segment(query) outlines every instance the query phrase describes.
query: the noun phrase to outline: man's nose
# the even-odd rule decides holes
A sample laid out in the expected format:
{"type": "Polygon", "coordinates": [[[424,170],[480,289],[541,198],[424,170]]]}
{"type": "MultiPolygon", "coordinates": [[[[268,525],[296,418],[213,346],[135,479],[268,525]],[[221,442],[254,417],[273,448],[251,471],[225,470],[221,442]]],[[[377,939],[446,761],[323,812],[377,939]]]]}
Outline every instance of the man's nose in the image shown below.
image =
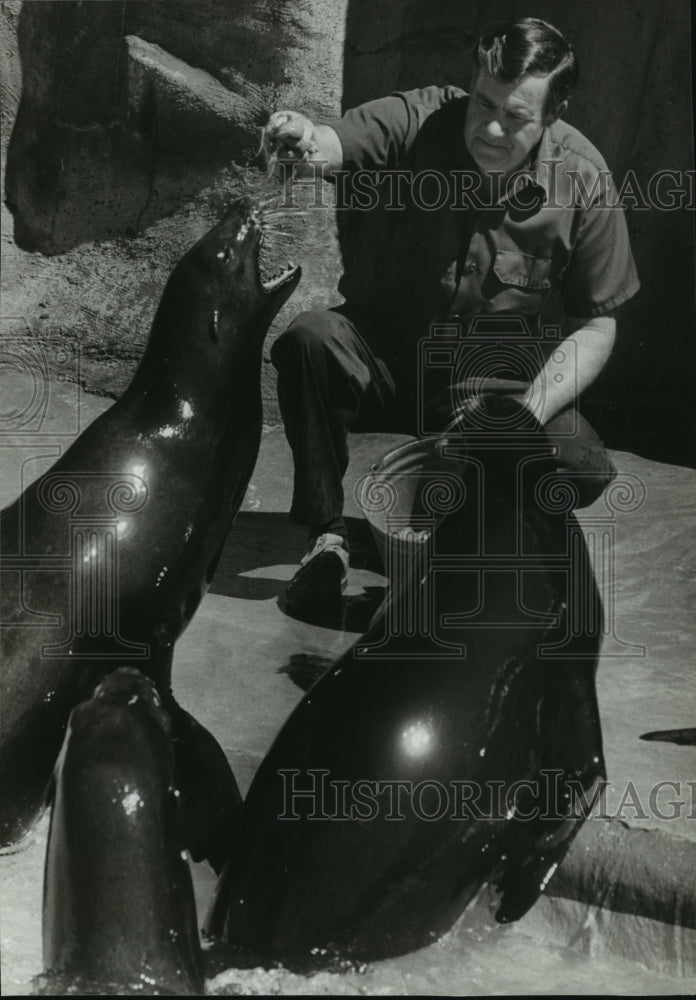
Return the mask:
{"type": "Polygon", "coordinates": [[[490,138],[497,139],[504,137],[505,133],[501,124],[497,119],[493,118],[486,123],[486,131],[490,138]]]}

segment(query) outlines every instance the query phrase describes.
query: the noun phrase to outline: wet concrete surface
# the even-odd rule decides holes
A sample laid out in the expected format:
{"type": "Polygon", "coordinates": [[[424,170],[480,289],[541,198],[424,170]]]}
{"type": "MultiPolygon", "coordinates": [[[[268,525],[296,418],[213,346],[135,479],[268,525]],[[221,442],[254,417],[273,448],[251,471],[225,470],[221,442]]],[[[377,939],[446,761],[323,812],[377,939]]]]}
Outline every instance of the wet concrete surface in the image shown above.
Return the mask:
{"type": "MultiPolygon", "coordinates": [[[[609,779],[606,813],[588,820],[561,870],[570,872],[558,896],[551,881],[549,896],[499,944],[514,948],[515,934],[543,935],[558,950],[573,942],[578,954],[598,954],[599,940],[618,939],[608,953],[620,978],[623,959],[645,960],[647,940],[662,942],[651,965],[656,975],[695,975],[696,935],[677,926],[690,920],[679,900],[694,897],[696,825],[694,798],[695,747],[639,739],[646,732],[694,726],[696,702],[693,680],[693,608],[696,595],[696,540],[693,535],[696,472],[650,462],[626,453],[616,453],[615,464],[634,485],[640,501],[611,512],[601,500],[579,516],[586,531],[612,524],[611,570],[597,568],[610,621],[597,679],[609,779]],[[596,878],[608,879],[621,856],[621,883],[629,889],[614,899],[596,878]],[[586,929],[605,905],[611,907],[612,931],[597,935],[586,929]],[[651,907],[669,893],[675,920],[651,919],[651,907]],[[631,831],[647,833],[633,865],[631,831]],[[648,928],[637,935],[634,923],[620,929],[623,918],[643,920],[648,928]]],[[[213,732],[229,757],[243,793],[280,726],[303,693],[286,669],[304,665],[309,673],[340,655],[365,628],[386,584],[375,545],[353,494],[353,485],[380,455],[406,438],[392,435],[354,436],[346,492],[353,555],[342,619],[320,625],[296,621],[282,611],[282,593],[304,550],[304,530],[288,521],[293,463],[281,428],[264,431],[259,461],[210,590],[175,650],[173,687],[179,702],[213,732]]],[[[39,426],[19,431],[15,416],[26,404],[26,387],[10,375],[4,382],[5,433],[0,440],[2,506],[52,463],[74,435],[112,403],[78,392],[72,384],[52,384],[51,402],[39,426]]],[[[6,981],[24,985],[40,968],[40,873],[46,821],[31,848],[0,860],[7,881],[2,904],[3,967],[6,981]]],[[[322,988],[317,992],[404,992],[405,965],[396,964],[394,985],[388,978],[322,988]]],[[[472,992],[451,987],[449,971],[432,980],[419,965],[407,992],[472,992]]],[[[216,880],[206,865],[196,865],[194,877],[201,920],[216,880]]],[[[237,984],[219,983],[223,992],[264,992],[250,979],[237,984]]],[[[267,987],[279,992],[304,992],[288,977],[267,987]]],[[[624,992],[606,987],[613,974],[609,965],[604,990],[591,990],[585,981],[579,992],[624,992]]],[[[652,979],[657,992],[673,992],[668,981],[652,979]]],[[[651,992],[647,982],[635,982],[635,992],[651,992]]],[[[491,992],[517,992],[514,983],[491,992]]],[[[448,961],[460,958],[456,946],[448,961]]]]}

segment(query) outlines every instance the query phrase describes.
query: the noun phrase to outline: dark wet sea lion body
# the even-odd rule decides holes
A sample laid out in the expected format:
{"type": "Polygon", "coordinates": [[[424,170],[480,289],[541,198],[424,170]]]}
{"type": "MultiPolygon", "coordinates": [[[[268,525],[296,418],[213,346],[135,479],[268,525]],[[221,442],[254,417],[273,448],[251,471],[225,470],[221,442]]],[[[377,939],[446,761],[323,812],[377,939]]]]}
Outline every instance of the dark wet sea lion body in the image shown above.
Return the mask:
{"type": "MultiPolygon", "coordinates": [[[[297,969],[321,965],[337,957],[364,960],[385,958],[427,945],[448,930],[483,883],[494,882],[502,893],[497,919],[516,920],[535,902],[582,822],[563,793],[568,779],[587,791],[605,774],[594,681],[601,628],[601,607],[584,542],[576,540],[570,573],[566,553],[574,517],[541,515],[529,489],[520,511],[495,470],[502,462],[494,448],[476,460],[488,475],[482,522],[476,514],[476,489],[470,489],[471,504],[445,519],[435,531],[434,550],[451,555],[480,552],[479,522],[490,544],[484,574],[455,570],[438,574],[432,605],[441,623],[458,614],[437,635],[466,648],[466,658],[442,659],[435,648],[411,659],[421,641],[403,619],[401,628],[392,629],[388,619],[402,599],[394,584],[390,603],[369,631],[310,690],[287,721],[257,773],[244,804],[241,827],[207,919],[207,932],[223,937],[245,962],[280,961],[297,969]],[[570,575],[584,579],[582,628],[569,625],[570,575]],[[498,573],[508,552],[524,553],[522,575],[498,573]],[[505,795],[519,781],[537,782],[535,795],[521,785],[510,812],[505,795]],[[385,634],[388,638],[373,654],[356,656],[356,649],[377,645],[385,634]],[[539,653],[556,643],[566,644],[556,656],[539,653]],[[537,808],[548,818],[523,819],[537,808]]],[[[421,598],[426,581],[418,566],[404,585],[421,598]]],[[[529,466],[535,480],[554,467],[543,457],[529,466]]]]}
{"type": "MultiPolygon", "coordinates": [[[[225,537],[248,484],[258,452],[261,427],[260,371],[263,340],[272,318],[297,285],[298,267],[263,285],[257,269],[262,214],[244,198],[188,252],[170,276],[154,320],[148,346],[131,386],[115,405],[85,430],[61,459],[2,514],[3,627],[0,842],[10,843],[26,832],[38,812],[72,706],[88,694],[101,675],[119,665],[134,665],[151,675],[166,697],[174,642],[188,623],[212,577],[225,537]]],[[[203,756],[224,771],[224,755],[183,711],[174,721],[180,745],[200,742],[203,756]]],[[[225,794],[234,795],[234,781],[226,780],[225,794]]]]}
{"type": "Polygon", "coordinates": [[[44,878],[43,931],[43,960],[49,983],[61,982],[61,992],[96,992],[196,994],[203,993],[203,967],[190,871],[182,853],[178,793],[176,789],[168,718],[151,683],[135,670],[119,670],[106,677],[90,700],[74,708],[57,766],[44,878]]]}

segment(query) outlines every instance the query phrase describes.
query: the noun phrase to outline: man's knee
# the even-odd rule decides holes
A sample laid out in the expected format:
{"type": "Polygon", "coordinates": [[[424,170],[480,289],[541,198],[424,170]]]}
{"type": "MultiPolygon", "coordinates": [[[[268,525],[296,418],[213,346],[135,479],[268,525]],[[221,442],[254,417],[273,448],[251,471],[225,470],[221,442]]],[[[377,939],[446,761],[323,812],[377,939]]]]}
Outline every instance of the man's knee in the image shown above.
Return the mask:
{"type": "Polygon", "coordinates": [[[277,369],[286,358],[300,354],[311,354],[320,349],[324,349],[327,343],[334,335],[334,327],[333,314],[325,310],[313,310],[303,312],[297,315],[282,334],[273,343],[270,354],[271,360],[277,369]]]}
{"type": "Polygon", "coordinates": [[[576,507],[582,508],[590,505],[599,498],[604,490],[616,476],[616,469],[600,438],[592,427],[576,409],[569,407],[551,420],[545,428],[548,439],[557,447],[557,465],[559,473],[574,487],[578,498],[576,507]]]}
{"type": "Polygon", "coordinates": [[[576,509],[588,507],[596,501],[616,476],[616,471],[611,461],[606,461],[601,467],[579,471],[574,469],[559,467],[558,475],[574,489],[576,498],[574,506],[576,509]]]}
{"type": "Polygon", "coordinates": [[[576,491],[577,499],[576,507],[581,508],[589,506],[597,500],[616,475],[616,468],[601,442],[572,441],[566,442],[559,448],[558,463],[558,470],[561,476],[571,483],[576,491]]]}

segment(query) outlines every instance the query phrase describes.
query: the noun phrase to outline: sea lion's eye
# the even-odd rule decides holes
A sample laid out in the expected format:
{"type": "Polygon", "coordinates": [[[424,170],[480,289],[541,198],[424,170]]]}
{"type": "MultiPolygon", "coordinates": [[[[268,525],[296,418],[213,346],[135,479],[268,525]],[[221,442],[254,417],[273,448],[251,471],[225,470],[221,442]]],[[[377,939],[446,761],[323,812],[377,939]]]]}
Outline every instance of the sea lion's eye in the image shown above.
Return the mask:
{"type": "Polygon", "coordinates": [[[226,246],[217,253],[217,258],[221,260],[226,263],[229,261],[232,256],[230,246],[226,246]]]}

